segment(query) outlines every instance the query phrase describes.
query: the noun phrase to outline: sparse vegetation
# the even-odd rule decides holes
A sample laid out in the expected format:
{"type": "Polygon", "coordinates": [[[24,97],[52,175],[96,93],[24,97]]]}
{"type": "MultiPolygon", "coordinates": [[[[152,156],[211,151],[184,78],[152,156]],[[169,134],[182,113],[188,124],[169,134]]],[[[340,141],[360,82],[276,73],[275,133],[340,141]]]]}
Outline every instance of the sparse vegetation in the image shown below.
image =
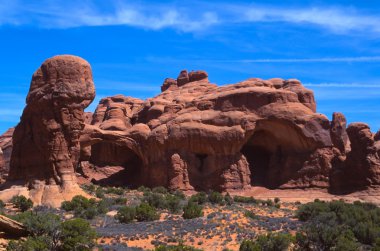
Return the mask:
{"type": "Polygon", "coordinates": [[[15,216],[15,219],[23,223],[31,235],[24,240],[16,241],[11,241],[6,249],[11,251],[47,250],[58,251],[81,250],[85,251],[87,250],[91,250],[95,245],[96,232],[91,229],[90,225],[86,220],[80,219],[74,219],[63,222],[61,220],[58,216],[52,213],[28,211],[15,216]]]}
{"type": "Polygon", "coordinates": [[[203,209],[201,205],[199,205],[196,203],[189,201],[187,205],[184,207],[183,212],[184,210],[183,217],[185,219],[191,219],[201,217],[203,216],[203,209]]]}
{"type": "Polygon", "coordinates": [[[155,251],[202,251],[201,249],[197,249],[193,247],[187,246],[180,243],[176,246],[167,246],[161,245],[155,248],[155,251]]]}
{"type": "Polygon", "coordinates": [[[136,217],[137,221],[151,221],[158,220],[160,216],[158,212],[157,212],[155,208],[146,203],[141,203],[140,205],[136,207],[136,217]]]}
{"type": "Polygon", "coordinates": [[[208,198],[206,193],[204,192],[200,192],[196,194],[191,196],[189,200],[189,202],[193,202],[198,204],[201,205],[207,202],[208,202],[208,198]]]}
{"type": "Polygon", "coordinates": [[[294,239],[290,234],[280,233],[267,233],[269,234],[257,236],[257,239],[253,240],[244,240],[241,244],[239,250],[240,251],[286,251],[294,240],[294,239]]]}
{"type": "Polygon", "coordinates": [[[208,196],[208,200],[213,204],[217,204],[221,205],[224,204],[224,198],[222,194],[218,192],[214,191],[212,191],[208,196]]]}
{"type": "Polygon", "coordinates": [[[354,250],[360,245],[368,245],[375,247],[377,242],[380,237],[380,208],[372,204],[357,202],[350,204],[339,201],[325,202],[317,200],[317,201],[303,205],[298,210],[296,215],[298,219],[306,223],[297,236],[298,241],[303,248],[307,248],[312,246],[316,246],[325,249],[337,249],[343,246],[348,250],[354,250]]]}
{"type": "Polygon", "coordinates": [[[15,196],[11,199],[11,203],[13,203],[14,204],[16,208],[20,209],[22,212],[26,211],[31,208],[33,207],[33,202],[29,199],[22,195],[17,195],[19,196],[15,196]]]}
{"type": "Polygon", "coordinates": [[[130,207],[124,206],[119,209],[115,217],[119,222],[124,223],[129,223],[133,221],[136,217],[136,210],[134,207],[130,207]]]}
{"type": "Polygon", "coordinates": [[[98,215],[103,214],[107,212],[107,206],[109,205],[106,201],[102,200],[101,201],[97,201],[94,199],[88,199],[80,195],[74,197],[71,201],[66,201],[62,203],[61,208],[66,211],[69,211],[74,213],[75,217],[78,217],[86,219],[92,219],[94,218],[98,215]]]}

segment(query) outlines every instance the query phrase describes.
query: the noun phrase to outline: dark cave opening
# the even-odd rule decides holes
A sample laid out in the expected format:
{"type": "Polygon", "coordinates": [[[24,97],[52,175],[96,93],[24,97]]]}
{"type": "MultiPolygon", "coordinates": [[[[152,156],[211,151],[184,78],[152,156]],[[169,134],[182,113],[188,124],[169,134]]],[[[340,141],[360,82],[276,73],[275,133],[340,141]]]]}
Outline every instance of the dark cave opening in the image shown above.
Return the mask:
{"type": "Polygon", "coordinates": [[[106,173],[107,177],[96,181],[97,184],[103,185],[126,186],[132,188],[134,188],[141,185],[142,172],[143,164],[141,158],[134,153],[131,149],[126,146],[122,146],[107,142],[101,142],[103,143],[98,143],[92,146],[91,150],[91,154],[90,163],[94,165],[98,171],[106,173]]]}
{"type": "Polygon", "coordinates": [[[257,123],[255,131],[242,148],[241,152],[247,159],[251,173],[251,186],[261,186],[272,189],[278,188],[287,183],[293,179],[297,178],[297,172],[302,168],[304,163],[311,151],[315,148],[310,141],[307,140],[302,131],[293,124],[287,121],[279,120],[262,120],[257,123]]]}
{"type": "Polygon", "coordinates": [[[251,172],[251,184],[255,186],[261,186],[268,187],[270,182],[269,181],[270,177],[268,176],[270,169],[270,162],[272,153],[266,149],[262,147],[253,145],[245,145],[241,151],[245,156],[249,164],[251,172]]]}

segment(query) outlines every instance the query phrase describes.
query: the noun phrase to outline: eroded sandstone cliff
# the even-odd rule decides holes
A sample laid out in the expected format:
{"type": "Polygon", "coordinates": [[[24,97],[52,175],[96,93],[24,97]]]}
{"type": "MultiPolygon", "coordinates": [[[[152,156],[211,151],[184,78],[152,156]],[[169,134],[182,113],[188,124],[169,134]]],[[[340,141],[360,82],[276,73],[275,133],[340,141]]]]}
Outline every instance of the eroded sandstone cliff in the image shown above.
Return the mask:
{"type": "Polygon", "coordinates": [[[380,184],[379,136],[373,135],[366,124],[351,124],[346,131],[346,120],[343,114],[335,113],[331,122],[324,114],[317,113],[313,92],[307,89],[297,80],[272,79],[268,80],[253,78],[235,84],[220,86],[210,83],[206,71],[182,71],[176,79],[166,79],[161,88],[162,92],[155,97],[144,100],[119,95],[102,99],[92,117],[91,124],[89,114],[84,114],[83,109],[89,105],[95,95],[90,66],[85,60],[71,56],[57,56],[44,62],[33,76],[25,110],[13,136],[13,149],[8,182],[20,182],[27,187],[35,201],[44,204],[52,191],[60,193],[63,199],[81,192],[76,181],[76,173],[80,173],[86,179],[105,184],[115,184],[133,187],[140,186],[165,186],[171,189],[192,190],[215,190],[244,189],[254,186],[264,186],[268,188],[328,188],[331,192],[340,193],[375,187],[380,184]]]}

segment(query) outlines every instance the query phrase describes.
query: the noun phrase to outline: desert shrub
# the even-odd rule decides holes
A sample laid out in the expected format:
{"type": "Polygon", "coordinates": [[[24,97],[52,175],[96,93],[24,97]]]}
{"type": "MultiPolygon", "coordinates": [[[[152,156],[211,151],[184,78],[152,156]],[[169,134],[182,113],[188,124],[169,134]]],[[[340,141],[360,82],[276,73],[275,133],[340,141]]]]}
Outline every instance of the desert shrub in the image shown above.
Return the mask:
{"type": "Polygon", "coordinates": [[[4,212],[5,207],[5,203],[1,200],[0,201],[0,214],[4,212]]]}
{"type": "Polygon", "coordinates": [[[137,191],[142,192],[151,192],[151,189],[147,187],[143,186],[141,186],[137,188],[137,191]]]}
{"type": "Polygon", "coordinates": [[[14,218],[24,224],[31,235],[24,240],[16,241],[11,241],[6,250],[27,251],[31,250],[35,251],[60,250],[64,251],[73,250],[91,250],[95,243],[96,234],[94,230],[92,230],[88,222],[82,219],[75,219],[64,222],[62,222],[58,216],[52,213],[28,211],[14,216],[14,218]]]}
{"type": "Polygon", "coordinates": [[[146,192],[147,193],[144,193],[143,201],[147,203],[151,206],[158,209],[167,209],[172,213],[176,213],[180,211],[181,209],[181,197],[179,197],[173,194],[165,193],[167,194],[146,192]]]}
{"type": "Polygon", "coordinates": [[[17,195],[19,196],[14,196],[11,200],[11,201],[15,206],[15,207],[19,209],[23,212],[33,207],[33,202],[29,199],[22,195],[17,195]]]}
{"type": "Polygon", "coordinates": [[[184,191],[178,190],[174,190],[176,191],[172,191],[171,194],[181,199],[185,199],[186,197],[184,193],[182,192],[184,191]]]}
{"type": "Polygon", "coordinates": [[[136,209],[133,207],[131,207],[125,206],[120,208],[115,216],[115,217],[119,222],[124,223],[129,223],[133,221],[135,219],[136,215],[136,209]]]}
{"type": "Polygon", "coordinates": [[[91,250],[95,245],[96,232],[91,228],[89,223],[85,220],[81,219],[73,219],[63,222],[61,225],[61,232],[60,237],[61,245],[60,249],[65,251],[74,250],[91,250]]]}
{"type": "Polygon", "coordinates": [[[234,197],[233,196],[234,202],[241,203],[252,204],[256,204],[257,202],[257,200],[256,199],[252,197],[239,196],[235,196],[234,197]]]}
{"type": "Polygon", "coordinates": [[[336,225],[336,215],[333,213],[324,213],[317,216],[312,220],[303,226],[302,231],[297,234],[297,242],[302,250],[313,250],[313,248],[317,250],[336,250],[338,245],[341,241],[343,243],[348,247],[354,247],[347,250],[356,250],[357,244],[354,235],[351,230],[343,226],[336,225]]]}
{"type": "Polygon", "coordinates": [[[177,213],[182,210],[181,202],[181,198],[175,195],[169,194],[167,194],[165,198],[166,202],[166,208],[172,213],[177,213]]]}
{"type": "Polygon", "coordinates": [[[208,196],[208,200],[213,204],[223,204],[224,202],[224,198],[222,194],[218,192],[214,191],[212,191],[208,196]]]}
{"type": "Polygon", "coordinates": [[[95,192],[96,197],[102,199],[105,197],[105,193],[103,188],[99,187],[98,187],[95,192]]]}
{"type": "Polygon", "coordinates": [[[201,249],[197,249],[193,247],[187,246],[180,243],[176,246],[167,246],[161,245],[157,247],[156,247],[154,251],[202,251],[201,249]]]}
{"type": "Polygon", "coordinates": [[[346,247],[350,246],[353,251],[359,245],[366,245],[375,246],[377,238],[380,238],[380,209],[373,204],[367,203],[356,202],[352,204],[348,204],[341,201],[324,202],[317,200],[314,202],[305,204],[300,207],[296,214],[299,220],[306,222],[302,230],[302,234],[297,235],[299,239],[314,245],[336,249],[338,244],[346,247]]]}
{"type": "Polygon", "coordinates": [[[239,251],[260,251],[260,248],[256,245],[254,241],[250,240],[243,240],[239,248],[239,251]]]}
{"type": "Polygon", "coordinates": [[[155,193],[148,192],[144,193],[143,201],[147,203],[151,206],[158,209],[165,209],[167,206],[166,200],[164,195],[160,193],[155,193]]]}
{"type": "Polygon", "coordinates": [[[234,201],[234,199],[230,196],[231,195],[227,192],[225,196],[224,195],[224,200],[227,205],[232,205],[234,201]]]}
{"type": "Polygon", "coordinates": [[[241,244],[239,250],[240,251],[286,251],[294,240],[294,239],[290,234],[282,233],[269,233],[267,234],[258,236],[256,240],[244,240],[241,244]]]}
{"type": "Polygon", "coordinates": [[[151,221],[158,220],[160,215],[157,212],[155,208],[146,203],[141,203],[140,205],[136,207],[136,217],[137,221],[151,221]]]}
{"type": "Polygon", "coordinates": [[[244,216],[248,218],[255,219],[257,218],[254,212],[247,210],[244,212],[244,216]]]}
{"type": "Polygon", "coordinates": [[[89,193],[95,193],[96,190],[96,186],[93,184],[85,184],[81,186],[83,190],[84,190],[89,193]]]}
{"type": "Polygon", "coordinates": [[[197,218],[203,216],[203,210],[202,206],[198,205],[197,203],[191,202],[189,201],[187,205],[183,208],[183,218],[186,219],[190,219],[197,218]]]}
{"type": "Polygon", "coordinates": [[[104,189],[104,193],[109,194],[123,195],[124,193],[124,189],[115,187],[108,187],[104,189]]]}
{"type": "Polygon", "coordinates": [[[267,206],[271,207],[274,206],[274,202],[272,200],[268,199],[264,201],[261,201],[261,204],[267,206]]]}
{"type": "Polygon", "coordinates": [[[274,197],[274,203],[276,204],[280,202],[280,200],[277,196],[275,199],[274,197]]]}
{"type": "Polygon", "coordinates": [[[48,242],[45,237],[27,237],[26,239],[22,241],[18,241],[12,240],[8,243],[8,245],[6,249],[8,251],[46,251],[53,250],[55,249],[50,249],[48,242]]]}
{"type": "Polygon", "coordinates": [[[189,202],[193,202],[201,205],[202,204],[206,203],[207,202],[208,202],[207,194],[204,192],[200,192],[196,194],[195,194],[190,197],[189,202]]]}
{"type": "Polygon", "coordinates": [[[167,194],[168,192],[168,191],[165,187],[159,186],[160,187],[156,187],[152,189],[153,194],[154,193],[167,194]]]}
{"type": "Polygon", "coordinates": [[[105,200],[96,201],[95,199],[88,199],[80,195],[77,196],[73,197],[74,198],[70,201],[65,201],[61,204],[61,208],[66,211],[71,211],[74,213],[75,217],[78,217],[86,219],[92,219],[96,217],[98,215],[103,214],[107,212],[109,205],[110,207],[109,203],[105,200]]]}

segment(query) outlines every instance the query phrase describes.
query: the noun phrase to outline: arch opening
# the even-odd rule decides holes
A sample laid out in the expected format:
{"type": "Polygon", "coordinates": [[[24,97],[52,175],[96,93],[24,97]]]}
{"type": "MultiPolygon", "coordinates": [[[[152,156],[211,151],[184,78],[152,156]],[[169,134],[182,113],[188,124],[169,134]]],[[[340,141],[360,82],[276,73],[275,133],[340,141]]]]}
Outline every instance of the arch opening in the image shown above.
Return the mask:
{"type": "Polygon", "coordinates": [[[254,133],[242,148],[241,153],[246,157],[251,173],[251,186],[262,186],[271,189],[278,188],[290,181],[296,178],[298,169],[300,170],[313,148],[312,142],[309,142],[299,129],[287,122],[283,121],[272,121],[266,120],[258,123],[254,133]]]}
{"type": "Polygon", "coordinates": [[[125,186],[133,188],[141,185],[142,174],[143,170],[143,163],[140,157],[129,148],[126,146],[117,145],[117,144],[109,142],[103,142],[92,145],[90,163],[96,167],[97,171],[104,173],[105,177],[97,180],[96,183],[103,185],[125,186]]]}

